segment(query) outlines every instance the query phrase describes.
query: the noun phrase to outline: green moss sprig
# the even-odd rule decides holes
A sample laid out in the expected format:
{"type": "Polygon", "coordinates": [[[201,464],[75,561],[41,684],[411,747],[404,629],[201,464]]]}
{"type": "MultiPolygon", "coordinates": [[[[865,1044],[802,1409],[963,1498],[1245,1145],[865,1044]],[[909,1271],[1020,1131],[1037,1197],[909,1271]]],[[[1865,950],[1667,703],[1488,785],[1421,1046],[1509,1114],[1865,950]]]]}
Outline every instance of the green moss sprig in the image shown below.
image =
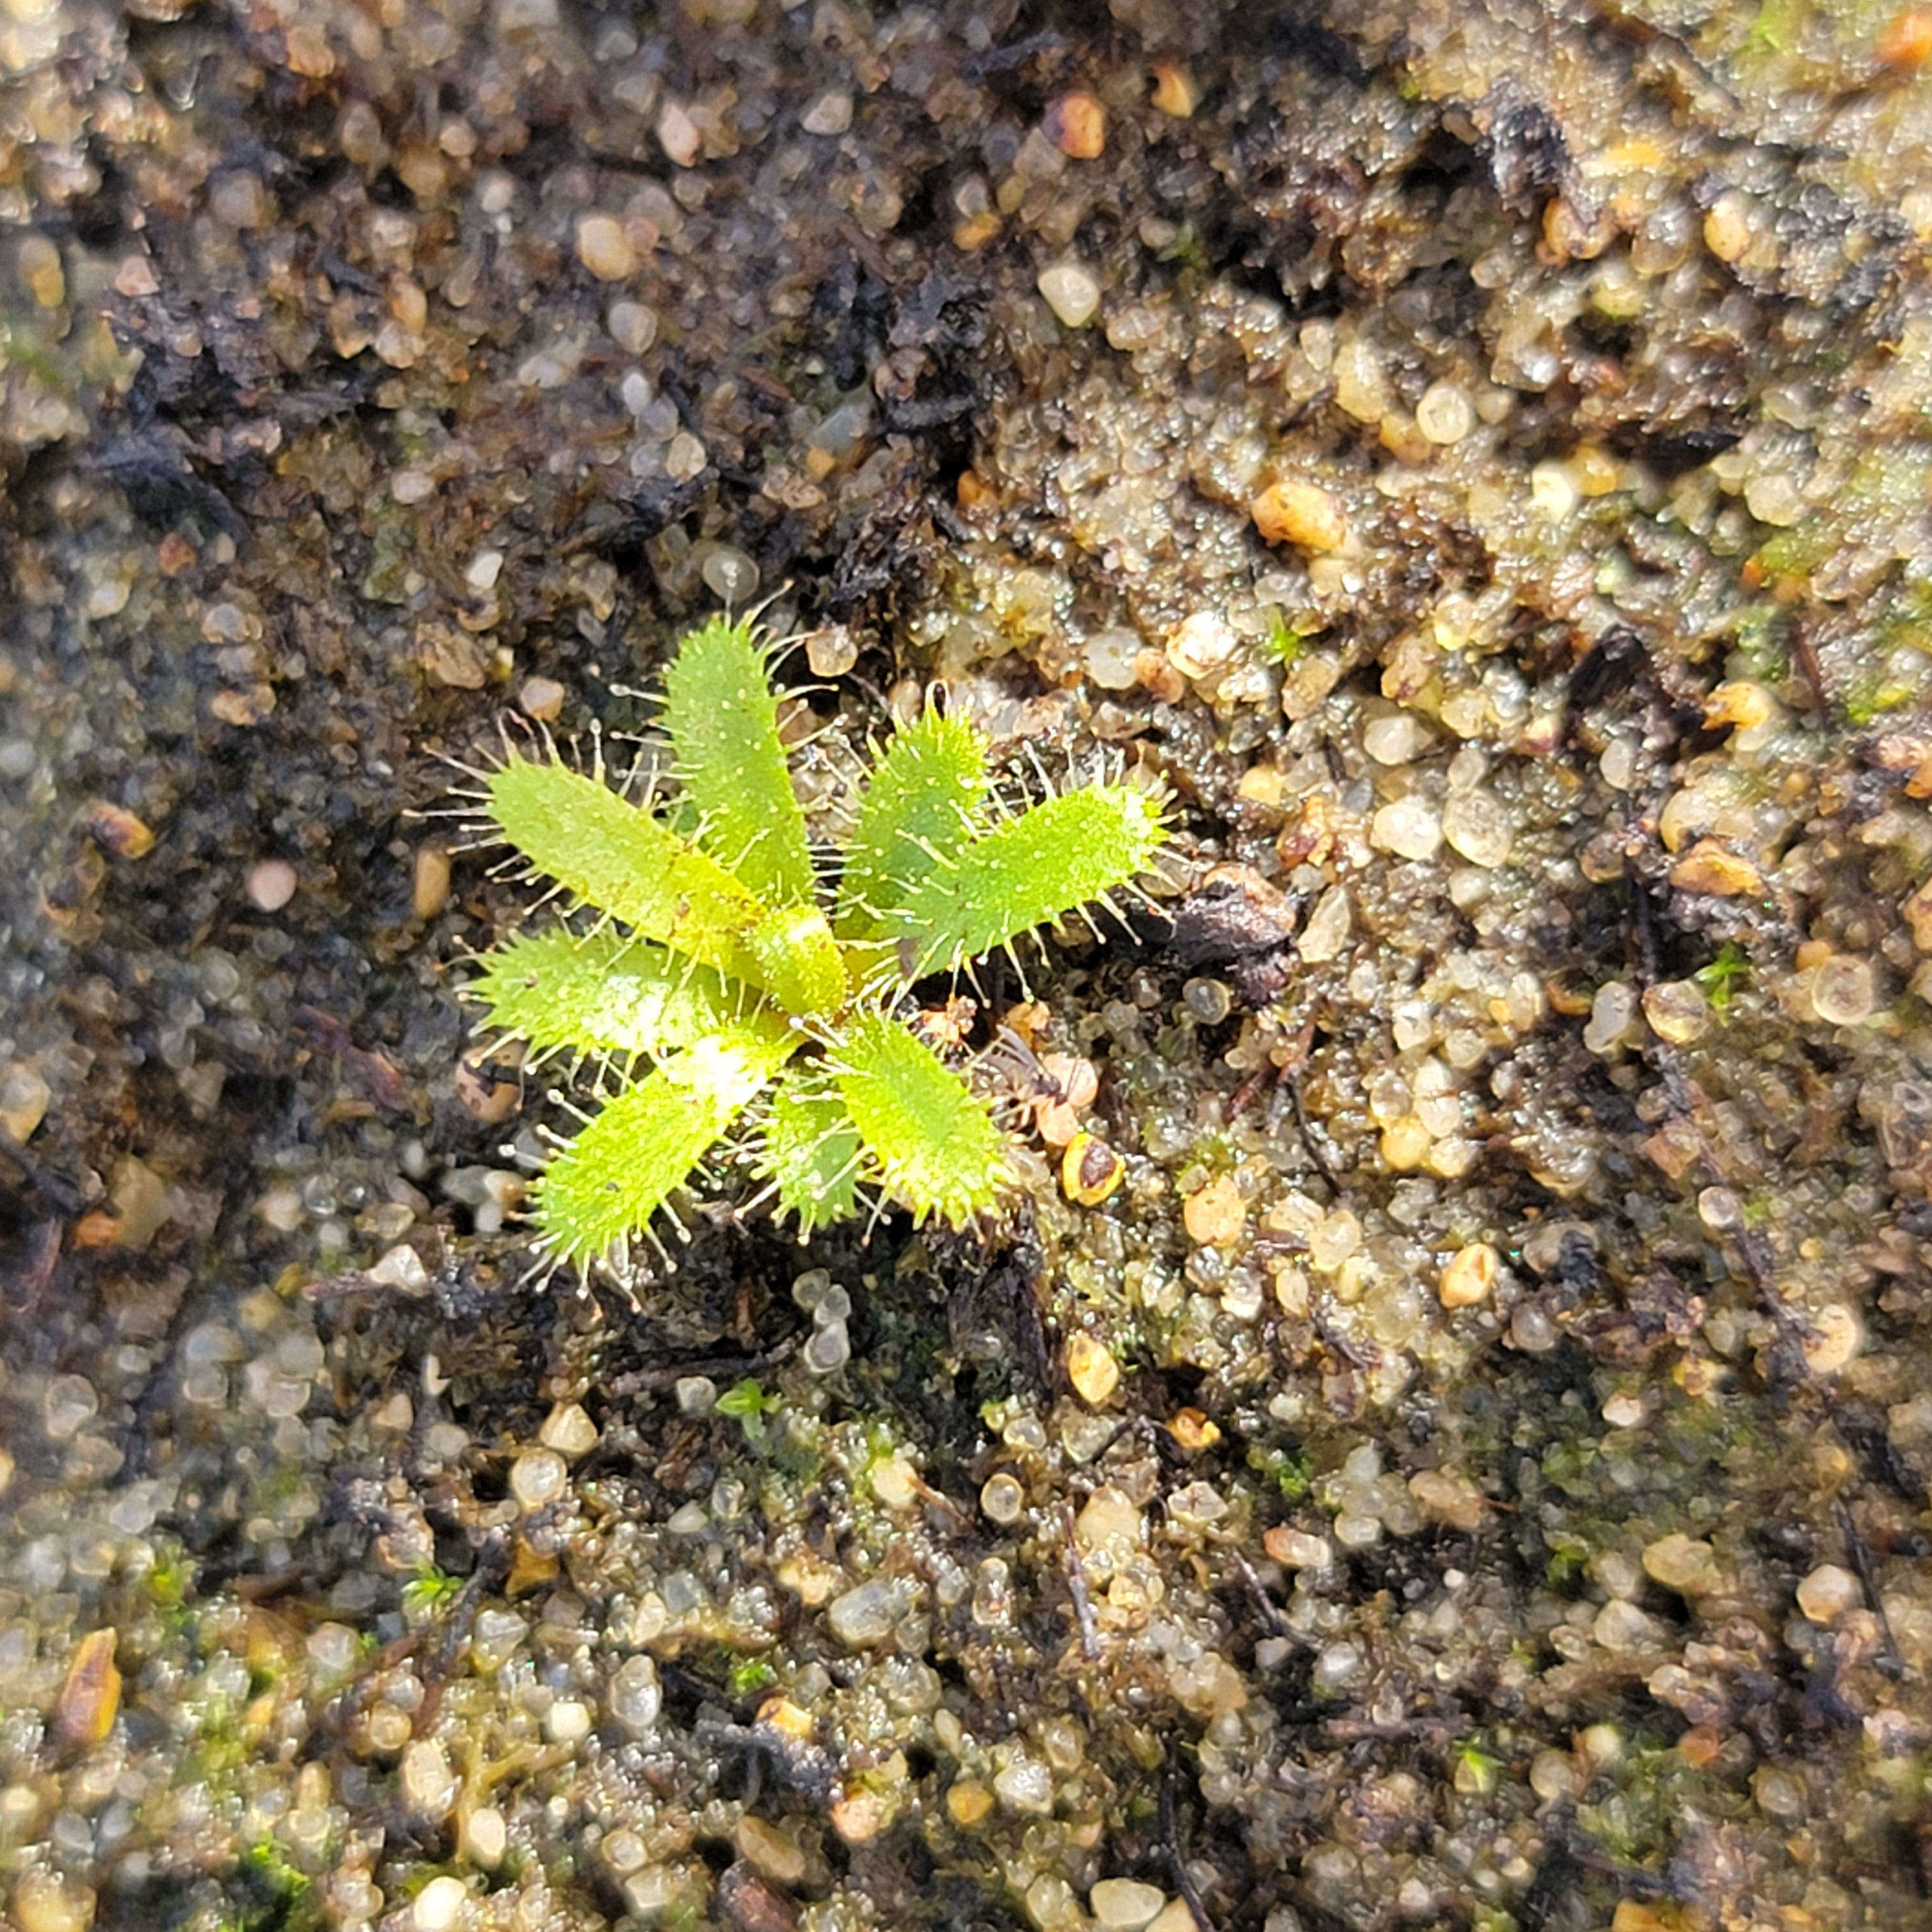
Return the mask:
{"type": "Polygon", "coordinates": [[[833,866],[816,865],[780,736],[768,650],[745,621],[716,618],[683,640],[667,675],[663,717],[678,789],[666,808],[635,802],[608,783],[600,755],[589,772],[516,751],[477,778],[485,826],[591,920],[514,936],[485,955],[470,992],[499,1034],[525,1042],[533,1056],[573,1055],[597,1068],[604,1104],[556,1150],[532,1190],[539,1243],[554,1262],[630,1274],[632,1250],[718,1142],[748,1123],[745,1150],[802,1235],[856,1213],[868,1186],[925,1220],[962,1226],[994,1204],[1007,1172],[1008,1142],[984,1100],[904,1023],[910,986],[928,975],[956,974],[1024,934],[1129,886],[1164,841],[1160,798],[1124,782],[1064,790],[1013,813],[995,800],[985,740],[965,722],[932,711],[893,737],[870,772],[833,866]]]}

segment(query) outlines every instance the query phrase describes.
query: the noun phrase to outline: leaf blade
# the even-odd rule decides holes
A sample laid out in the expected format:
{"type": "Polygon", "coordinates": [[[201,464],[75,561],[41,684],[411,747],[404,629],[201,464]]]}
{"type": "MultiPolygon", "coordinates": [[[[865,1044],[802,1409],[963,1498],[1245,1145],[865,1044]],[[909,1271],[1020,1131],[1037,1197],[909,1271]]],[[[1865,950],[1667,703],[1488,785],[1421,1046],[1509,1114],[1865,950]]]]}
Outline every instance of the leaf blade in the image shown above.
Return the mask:
{"type": "Polygon", "coordinates": [[[866,1010],[856,1016],[842,1043],[836,1082],[874,1171],[885,1187],[922,1222],[936,1216],[958,1228],[994,1204],[1007,1171],[1007,1142],[982,1102],[957,1076],[902,1025],[878,1013],[866,1010]]]}
{"type": "Polygon", "coordinates": [[[793,1048],[741,1029],[709,1039],[676,1056],[611,1100],[547,1166],[532,1190],[543,1244],[561,1261],[584,1267],[607,1259],[641,1233],[732,1122],[779,1069],[793,1048]]]}
{"type": "Polygon", "coordinates": [[[888,925],[909,981],[935,971],[953,970],[1129,882],[1146,868],[1166,838],[1159,800],[1133,786],[1114,783],[1064,792],[1034,806],[944,856],[916,886],[888,925]]]}
{"type": "Polygon", "coordinates": [[[587,1052],[663,1057],[747,1021],[757,1010],[752,998],[715,970],[606,927],[581,936],[557,926],[538,934],[516,935],[484,957],[482,974],[465,990],[487,1008],[487,1023],[543,1051],[571,1047],[587,1052]]]}
{"type": "Polygon", "coordinates": [[[756,897],[718,862],[596,779],[556,762],[513,755],[489,776],[488,811],[506,840],[520,850],[538,872],[558,881],[580,902],[614,915],[638,933],[734,977],[762,985],[762,976],[743,943],[766,914],[756,897]]]}
{"type": "Polygon", "coordinates": [[[664,718],[686,795],[699,813],[699,844],[770,907],[812,904],[816,887],[803,819],[778,732],[777,700],[770,684],[768,658],[747,622],[716,617],[682,640],[666,673],[664,718]]]}
{"type": "Polygon", "coordinates": [[[861,1149],[859,1132],[834,1082],[808,1073],[787,1080],[775,1094],[766,1123],[757,1170],[776,1185],[780,1211],[796,1218],[801,1239],[808,1238],[819,1228],[850,1217],[857,1210],[857,1176],[861,1149]]]}
{"type": "Polygon", "coordinates": [[[860,940],[877,937],[933,863],[933,854],[952,850],[983,829],[989,788],[985,740],[964,721],[930,712],[893,736],[866,786],[851,836],[847,842],[834,925],[842,939],[860,940]]]}

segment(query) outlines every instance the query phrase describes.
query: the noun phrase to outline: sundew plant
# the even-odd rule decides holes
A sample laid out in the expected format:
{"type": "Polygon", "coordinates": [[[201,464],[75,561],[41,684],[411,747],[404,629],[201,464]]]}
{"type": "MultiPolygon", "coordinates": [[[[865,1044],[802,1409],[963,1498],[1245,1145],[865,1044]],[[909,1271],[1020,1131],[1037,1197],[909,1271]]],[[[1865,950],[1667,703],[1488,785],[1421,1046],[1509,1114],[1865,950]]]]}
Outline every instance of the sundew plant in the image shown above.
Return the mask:
{"type": "Polygon", "coordinates": [[[780,738],[768,650],[746,622],[716,618],[683,640],[666,676],[662,720],[676,786],[669,797],[635,802],[608,783],[600,752],[589,771],[512,749],[472,794],[490,836],[505,842],[580,916],[510,938],[485,956],[470,992],[500,1034],[592,1069],[602,1104],[556,1151],[532,1190],[539,1243],[551,1261],[630,1276],[633,1244],[671,1216],[670,1199],[722,1140],[734,1139],[802,1235],[856,1213],[866,1191],[958,1228],[994,1204],[1007,1172],[1008,1142],[985,1100],[908,1025],[915,982],[962,970],[1022,936],[1132,885],[1163,842],[1160,799],[1124,782],[1066,788],[1016,812],[995,797],[985,739],[965,722],[932,711],[894,736],[871,769],[836,850],[815,856],[780,738]]]}

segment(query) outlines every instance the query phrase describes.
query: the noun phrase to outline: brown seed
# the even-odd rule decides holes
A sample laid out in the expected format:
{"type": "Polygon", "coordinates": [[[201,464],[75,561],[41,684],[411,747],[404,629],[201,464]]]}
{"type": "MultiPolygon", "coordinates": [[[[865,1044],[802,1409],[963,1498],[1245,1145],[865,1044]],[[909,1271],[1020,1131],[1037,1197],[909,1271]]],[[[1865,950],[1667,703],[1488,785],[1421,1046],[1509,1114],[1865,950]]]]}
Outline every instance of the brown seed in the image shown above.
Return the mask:
{"type": "Polygon", "coordinates": [[[1161,112],[1177,118],[1190,118],[1198,102],[1198,91],[1194,81],[1186,69],[1172,62],[1156,62],[1152,68],[1153,86],[1150,98],[1153,106],[1161,112]]]}
{"type": "Polygon", "coordinates": [[[90,1632],[80,1642],[57,1700],[55,1716],[56,1729],[64,1742],[83,1748],[100,1744],[111,1732],[118,1708],[122,1680],[114,1658],[118,1634],[110,1628],[90,1632]]]}
{"type": "Polygon", "coordinates": [[[102,848],[113,856],[127,859],[140,859],[152,848],[155,834],[138,815],[106,801],[95,800],[84,808],[81,817],[82,825],[102,848]]]}
{"type": "Polygon", "coordinates": [[[419,846],[414,856],[412,872],[412,910],[416,918],[426,921],[436,916],[448,901],[451,882],[451,860],[448,851],[436,845],[419,846]]]}
{"type": "Polygon", "coordinates": [[[1125,1170],[1120,1156],[1106,1143],[1090,1133],[1079,1132],[1067,1143],[1061,1166],[1062,1187],[1069,1198],[1080,1204],[1094,1206],[1105,1202],[1119,1186],[1125,1170]]]}
{"type": "Polygon", "coordinates": [[[1100,101],[1090,93],[1077,90],[1049,103],[1042,123],[1048,136],[1063,152],[1074,159],[1087,160],[1097,158],[1104,152],[1106,143],[1106,112],[1100,101]]]}

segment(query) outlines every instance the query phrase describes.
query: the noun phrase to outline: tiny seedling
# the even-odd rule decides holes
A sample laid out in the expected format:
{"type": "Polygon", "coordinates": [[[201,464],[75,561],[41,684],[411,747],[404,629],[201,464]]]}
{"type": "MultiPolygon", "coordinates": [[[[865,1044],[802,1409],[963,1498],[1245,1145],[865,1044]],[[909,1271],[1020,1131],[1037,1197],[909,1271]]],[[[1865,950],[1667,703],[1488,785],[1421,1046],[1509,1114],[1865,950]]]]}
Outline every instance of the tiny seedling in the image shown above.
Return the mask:
{"type": "Polygon", "coordinates": [[[532,1190],[539,1242],[554,1264],[601,1265],[628,1280],[633,1241],[672,1215],[670,1199],[721,1140],[736,1132],[753,1168],[803,1236],[859,1210],[862,1190],[958,1228],[994,1204],[1006,1174],[1008,1143],[983,1097],[906,1024],[913,984],[932,974],[956,974],[1030,932],[1131,886],[1163,841],[1160,798],[1124,782],[1065,789],[1018,811],[1003,811],[992,788],[986,740],[964,722],[932,711],[892,738],[868,774],[836,850],[815,858],[781,741],[768,651],[747,622],[718,618],[685,639],[668,672],[662,711],[676,795],[636,802],[608,782],[600,750],[588,772],[513,749],[495,770],[476,773],[484,827],[588,919],[512,938],[486,955],[471,992],[500,1034],[524,1040],[532,1056],[571,1055],[595,1069],[604,1104],[556,1153],[532,1190]]]}

